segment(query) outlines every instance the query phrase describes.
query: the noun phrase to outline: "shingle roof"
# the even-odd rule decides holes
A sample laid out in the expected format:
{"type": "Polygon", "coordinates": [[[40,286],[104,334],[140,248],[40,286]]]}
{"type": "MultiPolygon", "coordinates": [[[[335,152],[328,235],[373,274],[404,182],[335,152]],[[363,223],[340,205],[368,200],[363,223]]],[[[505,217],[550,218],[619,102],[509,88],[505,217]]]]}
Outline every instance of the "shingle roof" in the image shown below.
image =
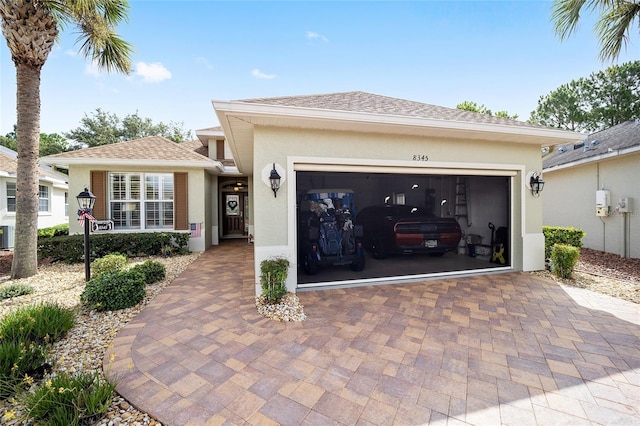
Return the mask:
{"type": "Polygon", "coordinates": [[[164,161],[168,162],[177,161],[182,162],[186,161],[191,162],[206,162],[211,160],[196,152],[187,145],[176,143],[170,140],[160,136],[152,136],[143,138],[111,144],[77,150],[53,155],[46,157],[48,161],[55,159],[112,159],[117,160],[164,161]]]}
{"type": "Polygon", "coordinates": [[[267,98],[261,98],[238,100],[237,102],[293,107],[380,114],[455,121],[462,122],[497,124],[538,128],[543,127],[529,123],[497,117],[486,114],[478,113],[396,98],[378,95],[360,91],[338,93],[267,98]]]}
{"type": "Polygon", "coordinates": [[[640,122],[636,121],[626,121],[610,128],[589,135],[586,139],[570,144],[556,146],[552,153],[543,159],[543,168],[547,169],[579,161],[589,161],[589,159],[595,160],[603,155],[634,147],[640,147],[640,122]]]}
{"type": "MultiPolygon", "coordinates": [[[[9,148],[0,145],[0,171],[12,175],[17,173],[17,153],[9,148]]],[[[67,176],[57,172],[45,165],[39,164],[39,175],[42,177],[46,177],[65,182],[67,181],[67,176]]]]}
{"type": "Polygon", "coordinates": [[[208,158],[208,148],[202,144],[202,143],[199,139],[195,139],[197,140],[188,141],[181,143],[181,146],[190,150],[196,153],[204,156],[208,158]]]}

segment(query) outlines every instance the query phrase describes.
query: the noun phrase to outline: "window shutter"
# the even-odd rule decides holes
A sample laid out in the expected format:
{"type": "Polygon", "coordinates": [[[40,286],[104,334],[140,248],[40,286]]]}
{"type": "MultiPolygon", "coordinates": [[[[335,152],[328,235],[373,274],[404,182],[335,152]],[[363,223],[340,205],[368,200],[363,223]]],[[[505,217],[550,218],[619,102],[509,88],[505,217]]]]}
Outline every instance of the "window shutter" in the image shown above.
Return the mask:
{"type": "Polygon", "coordinates": [[[225,157],[224,144],[224,140],[216,140],[216,159],[224,159],[225,157]]]}
{"type": "Polygon", "coordinates": [[[98,220],[103,220],[107,219],[107,173],[104,171],[91,171],[90,184],[91,188],[91,192],[95,195],[96,199],[93,211],[93,216],[98,220]]]}
{"type": "Polygon", "coordinates": [[[188,173],[182,173],[174,172],[174,213],[175,221],[174,226],[175,230],[189,230],[188,213],[188,173]]]}

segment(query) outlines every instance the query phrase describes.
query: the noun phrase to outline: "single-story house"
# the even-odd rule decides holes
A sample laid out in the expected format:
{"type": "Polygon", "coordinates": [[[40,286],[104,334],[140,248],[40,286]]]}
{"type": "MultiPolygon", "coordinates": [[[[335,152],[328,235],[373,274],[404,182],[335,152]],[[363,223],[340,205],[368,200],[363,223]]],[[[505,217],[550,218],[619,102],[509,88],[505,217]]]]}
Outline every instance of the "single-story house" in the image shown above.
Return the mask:
{"type": "Polygon", "coordinates": [[[616,254],[626,257],[640,258],[640,148],[640,121],[633,119],[568,143],[553,146],[543,160],[544,179],[546,183],[543,200],[543,224],[553,226],[571,226],[582,229],[587,233],[583,240],[584,247],[616,254]]]}
{"type": "MultiPolygon", "coordinates": [[[[38,229],[50,227],[68,222],[68,188],[67,175],[57,172],[47,165],[39,164],[39,198],[38,229]]],[[[0,249],[13,249],[15,234],[16,190],[17,152],[0,145],[0,249]]]]}
{"type": "MultiPolygon", "coordinates": [[[[49,156],[44,161],[69,168],[71,193],[79,192],[87,185],[97,197],[95,217],[115,221],[115,232],[166,229],[191,231],[191,250],[203,250],[225,238],[245,237],[254,243],[256,277],[260,276],[260,261],[277,255],[289,258],[291,266],[286,285],[292,291],[307,287],[367,284],[455,274],[486,272],[487,261],[464,267],[454,266],[471,257],[455,253],[418,262],[418,269],[409,271],[402,266],[403,256],[383,260],[385,273],[367,267],[369,276],[336,267],[320,272],[321,281],[307,282],[298,271],[298,215],[310,193],[321,197],[348,193],[353,197],[356,223],[358,209],[386,202],[424,206],[437,216],[457,218],[465,235],[489,245],[494,235],[489,223],[504,229],[508,239],[505,256],[507,263],[493,269],[527,271],[544,269],[544,238],[542,232],[542,199],[529,189],[530,175],[542,172],[541,147],[575,140],[575,133],[476,113],[361,92],[212,102],[221,126],[197,131],[198,141],[179,144],[155,137],[49,156]],[[279,188],[275,191],[269,178],[279,176],[279,188]]],[[[72,232],[81,232],[80,228],[70,219],[72,232]]]]}

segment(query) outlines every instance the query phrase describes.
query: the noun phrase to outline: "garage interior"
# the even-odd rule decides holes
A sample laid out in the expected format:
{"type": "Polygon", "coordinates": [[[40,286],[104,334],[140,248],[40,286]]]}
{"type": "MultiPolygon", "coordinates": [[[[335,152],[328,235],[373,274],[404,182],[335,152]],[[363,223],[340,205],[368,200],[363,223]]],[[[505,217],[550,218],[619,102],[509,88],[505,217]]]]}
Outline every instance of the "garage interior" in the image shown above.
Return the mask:
{"type": "Polygon", "coordinates": [[[511,244],[510,203],[511,177],[474,174],[461,175],[340,172],[298,171],[296,175],[296,194],[298,207],[309,190],[353,190],[354,214],[356,224],[358,212],[367,206],[387,204],[403,204],[425,208],[437,217],[454,217],[458,222],[462,232],[462,240],[456,250],[451,251],[440,257],[436,257],[423,253],[393,255],[383,259],[375,259],[370,252],[366,252],[366,265],[363,271],[354,271],[348,266],[324,266],[314,275],[305,274],[302,267],[298,267],[298,288],[317,287],[321,285],[349,285],[357,282],[388,281],[443,275],[500,268],[510,268],[509,248],[511,244]],[[504,257],[504,263],[491,261],[494,248],[491,243],[497,239],[495,230],[506,228],[507,242],[504,257]]]}

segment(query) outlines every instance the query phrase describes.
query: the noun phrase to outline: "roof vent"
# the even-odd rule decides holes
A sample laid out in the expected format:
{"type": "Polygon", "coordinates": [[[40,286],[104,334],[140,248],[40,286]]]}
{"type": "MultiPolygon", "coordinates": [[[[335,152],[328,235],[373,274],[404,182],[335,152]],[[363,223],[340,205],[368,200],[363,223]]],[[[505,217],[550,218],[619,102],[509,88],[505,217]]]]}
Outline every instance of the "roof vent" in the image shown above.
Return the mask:
{"type": "Polygon", "coordinates": [[[574,150],[579,149],[583,147],[584,147],[585,144],[584,141],[583,142],[579,142],[573,145],[573,148],[574,150]]]}
{"type": "Polygon", "coordinates": [[[584,150],[582,151],[586,152],[590,150],[591,148],[590,142],[588,139],[583,143],[584,146],[584,150]]]}
{"type": "Polygon", "coordinates": [[[598,145],[602,142],[597,139],[593,141],[592,144],[593,145],[598,145]]]}
{"type": "Polygon", "coordinates": [[[558,151],[562,153],[567,151],[567,150],[566,146],[560,146],[558,149],[558,151]]]}

